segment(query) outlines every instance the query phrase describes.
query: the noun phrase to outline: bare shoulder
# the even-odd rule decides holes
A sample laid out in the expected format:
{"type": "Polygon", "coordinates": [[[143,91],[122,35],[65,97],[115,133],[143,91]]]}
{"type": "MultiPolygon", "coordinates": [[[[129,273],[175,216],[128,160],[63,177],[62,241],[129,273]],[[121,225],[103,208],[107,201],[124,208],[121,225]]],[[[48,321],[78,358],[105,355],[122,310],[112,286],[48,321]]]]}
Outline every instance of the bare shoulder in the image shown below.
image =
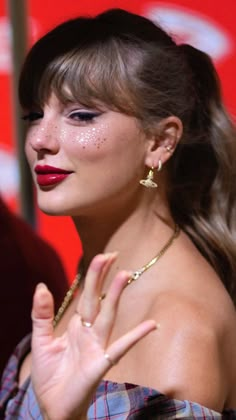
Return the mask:
{"type": "Polygon", "coordinates": [[[182,233],[179,242],[179,246],[174,249],[170,262],[167,267],[166,273],[163,273],[165,281],[164,293],[159,294],[159,305],[167,299],[173,299],[173,305],[181,305],[182,310],[192,313],[193,317],[198,316],[205,317],[205,320],[215,324],[215,329],[219,330],[223,327],[224,331],[227,325],[232,325],[235,329],[235,315],[236,317],[235,307],[222,281],[209,263],[201,254],[186,234],[182,233]]]}
{"type": "Polygon", "coordinates": [[[157,389],[175,398],[192,400],[215,410],[221,410],[232,402],[236,401],[236,391],[231,390],[236,378],[236,322],[235,308],[227,292],[215,272],[198,252],[187,250],[182,256],[181,262],[175,269],[166,287],[157,296],[147,317],[156,319],[160,326],[154,337],[148,337],[152,342],[150,353],[154,347],[158,356],[153,362],[151,375],[155,373],[158,378],[157,389]]]}
{"type": "Polygon", "coordinates": [[[146,346],[148,359],[153,361],[150,374],[155,382],[158,377],[156,385],[157,389],[173,398],[191,400],[218,411],[223,410],[227,401],[236,402],[232,390],[236,375],[236,366],[234,361],[236,357],[236,337],[235,333],[236,325],[235,315],[230,311],[221,318],[217,313],[215,314],[203,304],[184,296],[178,296],[169,293],[160,296],[149,317],[156,319],[159,327],[156,333],[149,337],[150,345],[146,342],[146,346]],[[153,354],[157,355],[154,359],[153,354]]]}

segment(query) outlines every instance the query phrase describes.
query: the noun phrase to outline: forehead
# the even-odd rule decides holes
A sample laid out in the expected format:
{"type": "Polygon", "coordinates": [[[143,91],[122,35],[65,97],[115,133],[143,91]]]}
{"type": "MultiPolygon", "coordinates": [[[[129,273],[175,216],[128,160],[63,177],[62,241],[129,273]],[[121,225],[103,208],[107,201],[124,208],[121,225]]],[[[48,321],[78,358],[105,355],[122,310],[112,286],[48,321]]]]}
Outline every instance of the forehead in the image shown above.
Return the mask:
{"type": "Polygon", "coordinates": [[[111,40],[107,45],[97,44],[72,49],[56,56],[48,52],[48,57],[46,57],[41,48],[38,55],[33,53],[29,58],[23,71],[20,83],[20,100],[23,108],[27,109],[44,104],[53,90],[61,102],[74,101],[83,103],[89,106],[93,106],[98,101],[109,106],[131,115],[137,115],[137,100],[135,92],[135,79],[134,75],[136,65],[126,49],[115,42],[111,40]]]}
{"type": "Polygon", "coordinates": [[[84,101],[74,97],[69,88],[68,86],[66,89],[66,95],[63,95],[63,97],[59,96],[53,91],[51,91],[46,100],[44,104],[42,104],[42,108],[49,107],[55,108],[61,111],[62,110],[66,107],[73,106],[75,106],[79,108],[85,108],[94,109],[98,110],[102,112],[109,111],[119,112],[119,110],[108,106],[104,103],[102,101],[91,99],[89,105],[82,102],[84,101]]]}

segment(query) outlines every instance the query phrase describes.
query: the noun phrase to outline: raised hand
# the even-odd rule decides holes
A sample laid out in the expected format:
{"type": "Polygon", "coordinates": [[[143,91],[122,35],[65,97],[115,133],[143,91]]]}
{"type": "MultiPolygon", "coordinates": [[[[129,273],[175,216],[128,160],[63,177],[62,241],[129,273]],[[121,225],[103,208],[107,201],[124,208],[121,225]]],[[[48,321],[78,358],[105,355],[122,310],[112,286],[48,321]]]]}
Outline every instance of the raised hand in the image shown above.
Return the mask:
{"type": "Polygon", "coordinates": [[[32,347],[32,380],[36,396],[45,419],[56,420],[86,419],[86,414],[93,395],[100,381],[113,364],[117,363],[122,356],[138,341],[156,328],[156,323],[152,320],[145,321],[108,346],[109,339],[115,322],[118,303],[122,292],[130,276],[130,272],[122,271],[116,275],[107,292],[106,297],[102,304],[99,299],[107,270],[114,259],[115,254],[100,254],[93,259],[86,275],[84,289],[75,312],[70,321],[66,332],[60,337],[54,337],[53,322],[53,297],[44,284],[38,285],[34,297],[32,316],[33,324],[32,347]]]}

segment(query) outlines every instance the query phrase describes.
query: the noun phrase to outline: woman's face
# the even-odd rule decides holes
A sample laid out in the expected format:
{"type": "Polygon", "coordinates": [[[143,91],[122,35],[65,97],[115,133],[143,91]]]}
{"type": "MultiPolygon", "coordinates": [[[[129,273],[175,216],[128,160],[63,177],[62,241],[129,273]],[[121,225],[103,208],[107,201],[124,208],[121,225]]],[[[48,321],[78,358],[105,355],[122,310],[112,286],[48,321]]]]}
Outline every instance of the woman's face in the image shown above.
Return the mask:
{"type": "Polygon", "coordinates": [[[135,118],[118,112],[112,111],[102,106],[96,109],[89,109],[77,103],[71,103],[64,105],[52,94],[42,113],[30,111],[25,117],[29,122],[25,146],[26,154],[37,190],[38,204],[43,211],[50,214],[75,216],[105,209],[104,207],[118,204],[128,195],[140,192],[139,180],[143,173],[147,143],[145,136],[135,118]]]}

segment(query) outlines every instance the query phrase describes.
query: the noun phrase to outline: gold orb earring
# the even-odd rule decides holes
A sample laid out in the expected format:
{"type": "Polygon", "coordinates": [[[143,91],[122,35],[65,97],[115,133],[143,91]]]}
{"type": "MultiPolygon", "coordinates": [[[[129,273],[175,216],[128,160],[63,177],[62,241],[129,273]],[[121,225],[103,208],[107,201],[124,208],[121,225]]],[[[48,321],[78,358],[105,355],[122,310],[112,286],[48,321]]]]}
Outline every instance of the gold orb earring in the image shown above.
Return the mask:
{"type": "Polygon", "coordinates": [[[157,183],[153,181],[154,175],[154,167],[152,167],[149,171],[147,176],[146,179],[142,179],[139,181],[141,185],[145,186],[147,188],[156,188],[158,187],[157,183]]]}

